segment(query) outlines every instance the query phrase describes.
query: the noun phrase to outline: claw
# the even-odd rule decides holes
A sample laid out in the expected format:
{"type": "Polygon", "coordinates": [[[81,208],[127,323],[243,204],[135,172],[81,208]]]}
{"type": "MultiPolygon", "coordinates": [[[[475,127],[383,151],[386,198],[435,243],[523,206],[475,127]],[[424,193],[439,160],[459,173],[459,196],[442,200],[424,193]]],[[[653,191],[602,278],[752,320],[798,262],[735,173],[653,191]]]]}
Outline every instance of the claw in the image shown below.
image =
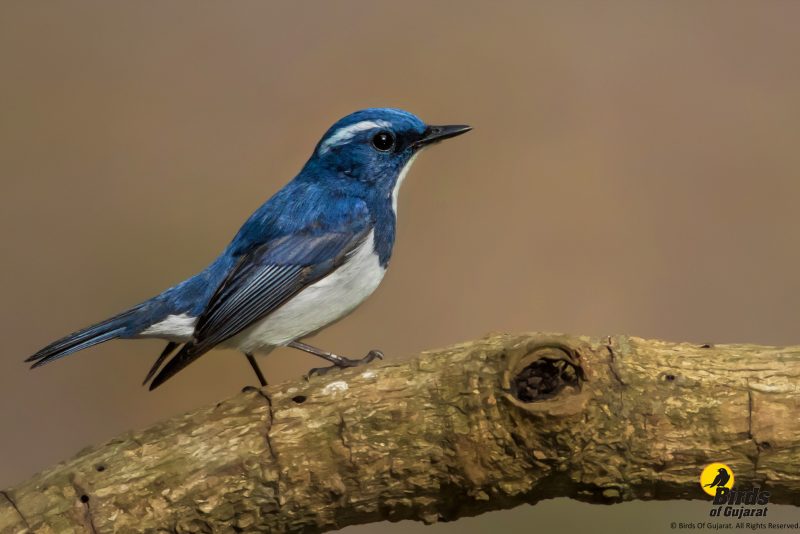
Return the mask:
{"type": "Polygon", "coordinates": [[[312,376],[322,376],[334,369],[338,369],[338,366],[333,365],[333,366],[318,368],[313,368],[308,371],[306,375],[303,375],[308,382],[312,376]]]}
{"type": "Polygon", "coordinates": [[[305,376],[304,374],[305,379],[309,380],[313,375],[322,376],[333,370],[338,369],[355,367],[369,363],[377,359],[384,359],[384,353],[379,350],[370,350],[363,358],[357,359],[351,359],[343,357],[335,364],[331,366],[319,368],[311,368],[305,376]]]}
{"type": "Polygon", "coordinates": [[[379,350],[370,350],[368,354],[363,358],[360,361],[364,363],[368,363],[376,359],[382,360],[384,357],[384,353],[379,350]]]}

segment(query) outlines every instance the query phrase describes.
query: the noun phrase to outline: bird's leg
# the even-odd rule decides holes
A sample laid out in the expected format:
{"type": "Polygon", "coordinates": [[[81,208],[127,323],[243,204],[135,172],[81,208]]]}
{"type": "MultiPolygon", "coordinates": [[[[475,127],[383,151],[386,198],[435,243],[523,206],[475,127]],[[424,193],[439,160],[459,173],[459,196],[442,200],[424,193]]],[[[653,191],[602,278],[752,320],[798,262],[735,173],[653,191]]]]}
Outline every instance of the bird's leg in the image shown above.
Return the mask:
{"type": "Polygon", "coordinates": [[[268,385],[266,380],[263,375],[258,364],[253,355],[249,353],[245,353],[246,357],[257,377],[259,381],[261,387],[264,387],[268,385]]]}
{"type": "Polygon", "coordinates": [[[332,366],[323,368],[313,368],[307,373],[307,378],[315,374],[321,375],[326,373],[333,369],[353,367],[365,364],[377,359],[383,359],[383,353],[378,350],[371,350],[362,359],[351,359],[328,352],[298,341],[292,341],[287,346],[304,351],[324,359],[332,363],[332,366]]]}

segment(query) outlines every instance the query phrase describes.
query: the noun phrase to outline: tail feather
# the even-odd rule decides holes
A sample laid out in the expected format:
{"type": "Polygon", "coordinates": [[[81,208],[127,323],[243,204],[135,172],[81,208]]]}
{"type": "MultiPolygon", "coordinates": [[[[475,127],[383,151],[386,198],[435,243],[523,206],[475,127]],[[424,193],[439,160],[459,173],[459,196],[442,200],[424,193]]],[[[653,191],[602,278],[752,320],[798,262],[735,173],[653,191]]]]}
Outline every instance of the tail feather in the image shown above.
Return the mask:
{"type": "Polygon", "coordinates": [[[142,385],[146,385],[155,374],[163,362],[179,345],[179,343],[170,341],[157,359],[152,366],[142,384],[142,385]]]}
{"type": "Polygon", "coordinates": [[[73,353],[121,336],[128,332],[131,320],[141,306],[137,306],[99,323],[73,333],[58,340],[45,347],[24,361],[29,362],[34,362],[30,368],[35,368],[51,362],[73,353]]]}
{"type": "Polygon", "coordinates": [[[75,344],[43,357],[31,365],[31,369],[36,368],[78,351],[88,348],[95,345],[118,337],[124,332],[124,328],[120,328],[92,337],[81,343],[75,344]]]}
{"type": "Polygon", "coordinates": [[[149,387],[150,391],[154,390],[166,381],[201,356],[210,350],[213,347],[198,347],[192,343],[186,343],[177,354],[168,361],[152,381],[149,387]]]}

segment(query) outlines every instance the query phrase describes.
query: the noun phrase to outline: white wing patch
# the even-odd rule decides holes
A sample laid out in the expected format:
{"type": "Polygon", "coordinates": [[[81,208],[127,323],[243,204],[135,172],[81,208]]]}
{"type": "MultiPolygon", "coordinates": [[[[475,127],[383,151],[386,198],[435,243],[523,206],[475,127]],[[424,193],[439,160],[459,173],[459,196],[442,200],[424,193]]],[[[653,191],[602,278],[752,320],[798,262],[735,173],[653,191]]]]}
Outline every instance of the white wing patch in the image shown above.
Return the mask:
{"type": "Polygon", "coordinates": [[[170,315],[160,322],[152,325],[138,335],[138,337],[149,337],[160,338],[178,342],[185,342],[191,340],[194,333],[194,329],[197,318],[184,313],[179,315],[170,315]]]}
{"type": "Polygon", "coordinates": [[[359,122],[351,125],[340,128],[321,144],[318,153],[322,156],[334,146],[347,142],[360,132],[378,128],[388,128],[391,123],[381,120],[372,121],[368,120],[359,122]]]}

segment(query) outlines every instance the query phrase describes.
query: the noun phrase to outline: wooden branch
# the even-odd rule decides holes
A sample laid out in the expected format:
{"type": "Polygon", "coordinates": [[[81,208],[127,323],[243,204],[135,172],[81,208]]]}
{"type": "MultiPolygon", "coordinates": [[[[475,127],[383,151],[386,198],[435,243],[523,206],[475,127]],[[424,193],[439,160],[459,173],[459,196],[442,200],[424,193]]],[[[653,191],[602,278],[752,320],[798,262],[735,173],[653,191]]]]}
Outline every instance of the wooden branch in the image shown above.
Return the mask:
{"type": "Polygon", "coordinates": [[[708,499],[698,484],[700,469],[717,460],[732,466],[738,484],[762,484],[771,491],[770,502],[800,505],[800,347],[780,348],[747,345],[695,346],[619,336],[606,339],[534,334],[500,335],[422,354],[410,360],[387,362],[242,393],[219,404],[120,437],[46,471],[0,495],[0,532],[67,532],[318,532],[383,520],[448,520],[561,496],[602,504],[637,499],[708,499]]]}

